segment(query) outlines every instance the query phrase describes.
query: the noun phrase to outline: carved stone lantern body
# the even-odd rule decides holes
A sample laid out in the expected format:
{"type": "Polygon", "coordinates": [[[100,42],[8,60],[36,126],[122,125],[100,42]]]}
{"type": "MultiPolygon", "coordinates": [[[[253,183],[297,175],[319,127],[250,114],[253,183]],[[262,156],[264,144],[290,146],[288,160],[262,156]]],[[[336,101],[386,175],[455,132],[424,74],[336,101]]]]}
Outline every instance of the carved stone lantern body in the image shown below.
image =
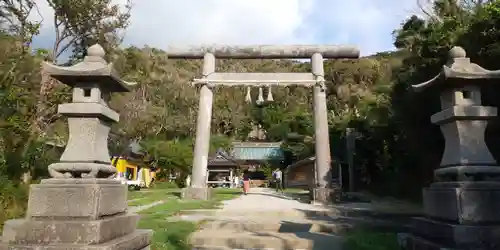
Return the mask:
{"type": "Polygon", "coordinates": [[[68,118],[69,134],[69,140],[59,162],[49,166],[49,171],[52,177],[59,178],[72,177],[95,178],[106,178],[112,176],[116,170],[111,165],[107,142],[111,124],[119,121],[119,114],[107,106],[112,92],[129,92],[128,85],[117,76],[111,64],[107,64],[103,58],[104,50],[98,44],[89,48],[88,54],[82,62],[70,67],[61,67],[49,64],[44,65],[52,77],[73,88],[72,102],[59,105],[58,112],[68,118]]]}
{"type": "Polygon", "coordinates": [[[470,59],[465,57],[465,52],[462,48],[456,47],[450,51],[450,57],[448,63],[444,65],[441,73],[429,81],[412,87],[418,92],[428,88],[432,88],[440,92],[441,110],[430,117],[432,123],[439,125],[445,139],[445,148],[439,168],[435,170],[436,181],[448,181],[485,180],[496,178],[500,173],[500,169],[487,146],[485,140],[485,131],[489,120],[497,116],[497,107],[482,106],[481,85],[489,84],[496,79],[500,79],[500,71],[490,71],[470,62],[470,59]]]}
{"type": "Polygon", "coordinates": [[[445,148],[440,165],[435,171],[436,181],[428,188],[423,188],[424,217],[413,218],[413,232],[408,237],[405,244],[406,250],[451,249],[466,249],[487,250],[500,249],[500,199],[500,183],[497,179],[500,173],[500,169],[488,148],[485,142],[485,131],[489,120],[497,115],[497,107],[482,106],[481,93],[481,86],[485,84],[491,84],[500,79],[500,71],[489,71],[471,62],[462,48],[454,47],[449,54],[449,62],[443,66],[441,73],[429,81],[412,87],[418,92],[428,88],[433,88],[441,93],[441,111],[431,116],[431,122],[440,126],[445,139],[445,148]]]}

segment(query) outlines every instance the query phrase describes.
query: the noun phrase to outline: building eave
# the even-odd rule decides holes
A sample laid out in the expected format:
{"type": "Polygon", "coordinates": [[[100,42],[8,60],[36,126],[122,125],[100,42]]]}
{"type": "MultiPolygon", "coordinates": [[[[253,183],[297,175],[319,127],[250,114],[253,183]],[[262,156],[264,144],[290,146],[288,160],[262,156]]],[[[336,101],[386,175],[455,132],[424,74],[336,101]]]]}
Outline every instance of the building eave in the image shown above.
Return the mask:
{"type": "Polygon", "coordinates": [[[305,165],[307,164],[314,163],[316,159],[316,156],[312,156],[305,158],[287,166],[286,169],[288,170],[305,165]]]}

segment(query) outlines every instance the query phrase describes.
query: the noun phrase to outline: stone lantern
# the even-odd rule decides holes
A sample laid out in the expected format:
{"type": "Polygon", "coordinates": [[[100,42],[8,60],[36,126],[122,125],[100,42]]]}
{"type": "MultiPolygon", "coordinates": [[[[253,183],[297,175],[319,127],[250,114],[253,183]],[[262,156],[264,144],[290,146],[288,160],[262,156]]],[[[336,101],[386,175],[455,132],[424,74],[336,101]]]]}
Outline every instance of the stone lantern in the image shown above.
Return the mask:
{"type": "Polygon", "coordinates": [[[422,91],[426,89],[433,89],[441,93],[441,111],[431,116],[431,122],[440,126],[445,139],[445,148],[440,165],[435,171],[435,181],[430,187],[423,189],[424,217],[413,219],[413,232],[405,243],[407,250],[470,249],[480,250],[493,249],[500,249],[500,184],[498,180],[500,169],[485,143],[485,131],[489,120],[497,116],[497,107],[482,106],[481,99],[481,86],[500,79],[500,71],[489,71],[471,62],[462,48],[454,46],[449,53],[449,60],[438,75],[429,81],[413,86],[414,91],[422,91]]]}
{"type": "Polygon", "coordinates": [[[49,173],[54,178],[42,180],[41,184],[31,185],[27,211],[25,219],[6,221],[0,243],[0,249],[44,249],[48,250],[79,249],[128,249],[132,250],[148,249],[152,232],[148,230],[136,230],[139,216],[127,212],[127,187],[111,177],[117,172],[111,163],[107,145],[107,140],[111,124],[119,121],[119,114],[107,106],[112,92],[127,92],[129,84],[119,78],[111,65],[104,60],[105,51],[97,44],[90,47],[84,61],[70,67],[61,67],[46,63],[44,67],[52,77],[73,88],[72,102],[59,105],[58,112],[68,118],[69,130],[69,140],[59,162],[49,165],[49,173]]]}

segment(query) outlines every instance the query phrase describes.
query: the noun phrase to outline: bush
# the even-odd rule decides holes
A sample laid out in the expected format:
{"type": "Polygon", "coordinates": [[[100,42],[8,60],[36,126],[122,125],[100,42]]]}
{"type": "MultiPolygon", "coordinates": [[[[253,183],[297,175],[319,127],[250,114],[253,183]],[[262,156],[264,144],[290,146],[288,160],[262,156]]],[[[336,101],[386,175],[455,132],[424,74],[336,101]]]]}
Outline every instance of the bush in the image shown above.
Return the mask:
{"type": "Polygon", "coordinates": [[[189,174],[185,172],[181,172],[181,174],[173,181],[176,183],[177,187],[181,188],[185,188],[186,186],[186,179],[188,175],[189,174]]]}
{"type": "Polygon", "coordinates": [[[158,189],[170,189],[179,188],[179,187],[176,182],[155,182],[155,183],[153,188],[158,189]]]}
{"type": "Polygon", "coordinates": [[[26,210],[28,198],[29,186],[22,184],[16,184],[9,180],[4,176],[0,176],[0,232],[3,228],[3,225],[5,221],[9,219],[16,218],[24,216],[26,210]]]}
{"type": "Polygon", "coordinates": [[[347,233],[346,238],[346,242],[345,249],[348,250],[397,250],[401,249],[397,241],[397,237],[395,233],[372,232],[368,231],[360,231],[357,230],[347,233]]]}

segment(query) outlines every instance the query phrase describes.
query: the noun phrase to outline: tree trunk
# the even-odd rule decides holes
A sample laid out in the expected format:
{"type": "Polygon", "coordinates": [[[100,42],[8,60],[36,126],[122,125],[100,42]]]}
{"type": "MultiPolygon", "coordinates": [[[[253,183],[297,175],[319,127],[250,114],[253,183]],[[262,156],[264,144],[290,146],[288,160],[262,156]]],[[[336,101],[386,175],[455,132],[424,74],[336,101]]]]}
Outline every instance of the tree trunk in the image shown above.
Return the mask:
{"type": "MultiPolygon", "coordinates": [[[[45,135],[46,126],[45,121],[47,115],[48,105],[47,103],[49,94],[54,87],[56,83],[50,76],[45,69],[44,65],[42,63],[40,71],[41,76],[40,89],[35,112],[35,116],[31,123],[31,133],[35,140],[37,140],[45,135]]],[[[31,167],[26,170],[26,172],[22,174],[22,179],[25,184],[29,184],[32,180],[31,167]]]]}

